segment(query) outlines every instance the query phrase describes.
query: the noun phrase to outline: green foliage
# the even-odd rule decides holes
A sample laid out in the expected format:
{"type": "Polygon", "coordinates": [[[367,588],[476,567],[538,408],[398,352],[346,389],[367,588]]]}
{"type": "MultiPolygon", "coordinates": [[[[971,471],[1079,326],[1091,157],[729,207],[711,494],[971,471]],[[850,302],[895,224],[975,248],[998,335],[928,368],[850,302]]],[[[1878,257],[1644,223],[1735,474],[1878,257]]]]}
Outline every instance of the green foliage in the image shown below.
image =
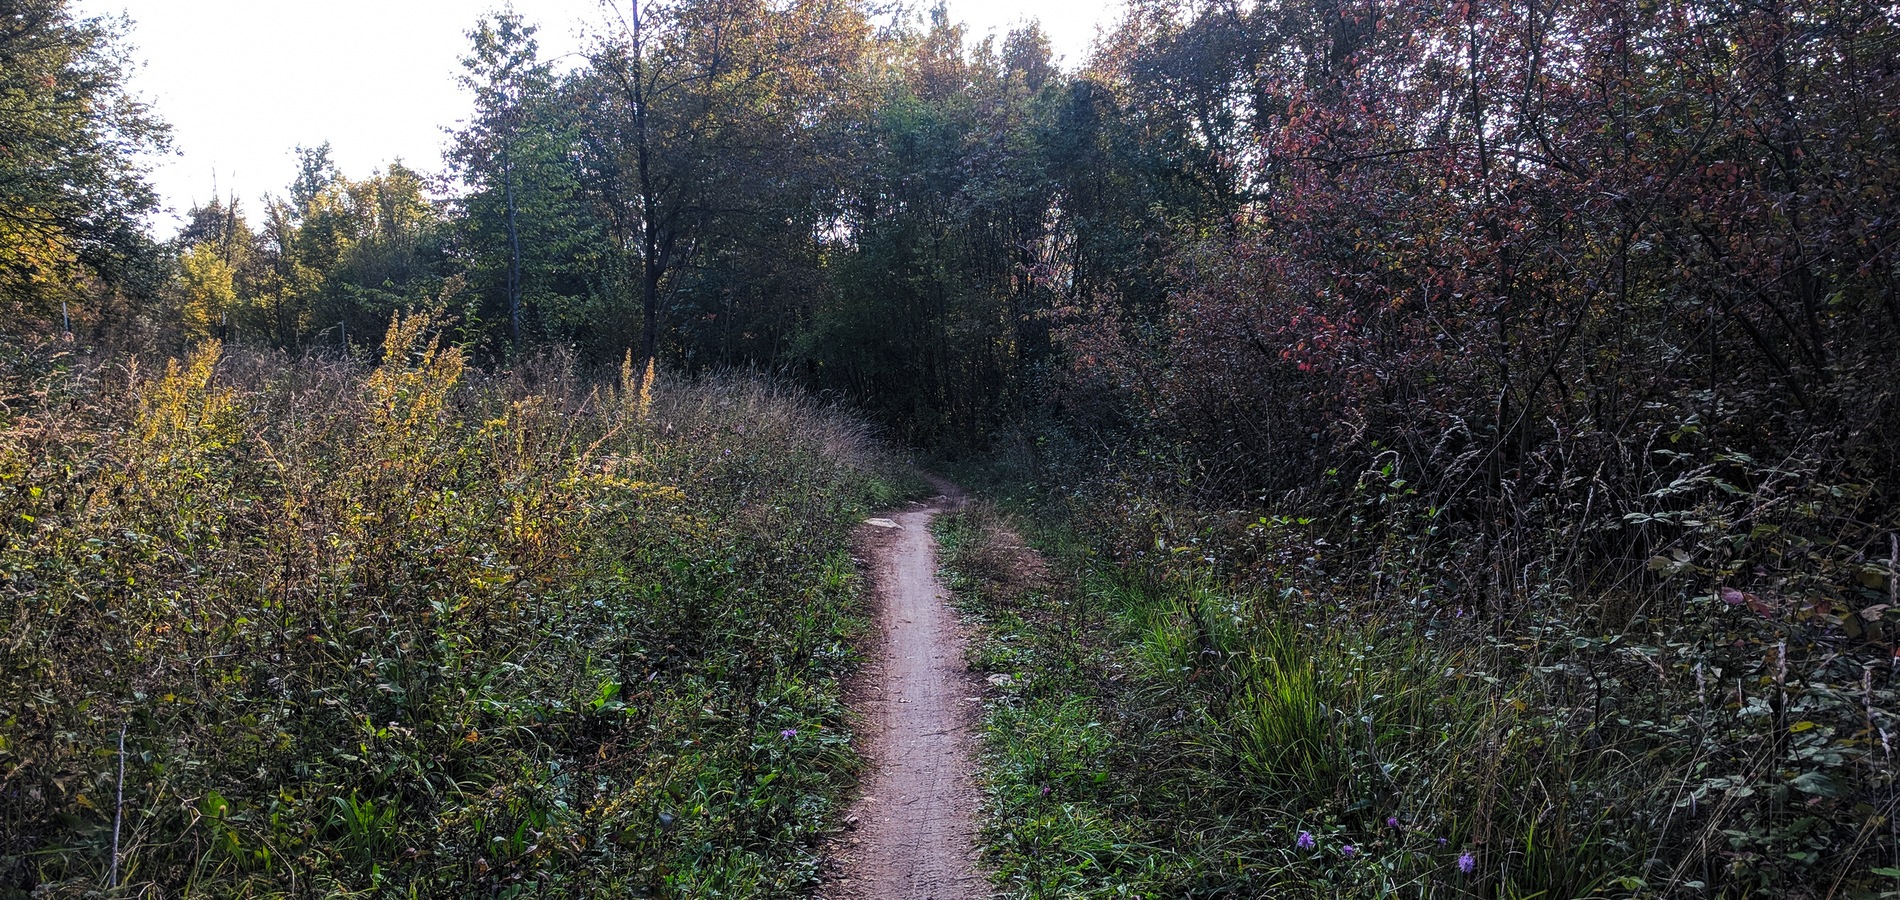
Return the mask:
{"type": "Polygon", "coordinates": [[[589,66],[569,82],[570,101],[585,110],[577,153],[589,202],[603,222],[613,254],[605,268],[618,297],[639,317],[627,316],[625,342],[643,359],[664,351],[689,366],[761,363],[771,358],[811,285],[821,240],[838,229],[835,199],[849,190],[853,153],[844,138],[857,128],[872,44],[866,6],[822,0],[665,0],[635,7],[593,49],[589,66]]]}
{"type": "Polygon", "coordinates": [[[98,323],[105,313],[96,284],[124,288],[131,269],[149,263],[149,244],[138,221],[157,204],[146,181],[143,154],[166,148],[168,131],[147,106],[125,90],[127,62],[123,23],[100,17],[76,18],[66,0],[13,0],[0,9],[0,310],[15,331],[50,332],[61,320],[61,303],[75,308],[81,323],[98,323]]]}
{"type": "Polygon", "coordinates": [[[253,230],[234,197],[193,209],[188,224],[175,241],[179,258],[168,296],[183,337],[260,342],[289,350],[320,340],[338,349],[370,341],[396,313],[443,307],[453,300],[468,281],[449,257],[449,222],[425,194],[425,176],[397,162],[359,181],[336,173],[326,145],[299,149],[300,172],[287,197],[268,201],[262,230],[253,230]]]}
{"type": "Polygon", "coordinates": [[[862,427],[769,384],[743,381],[586,386],[561,359],[540,360],[509,377],[476,377],[425,316],[397,320],[373,369],[204,347],[156,375],[26,352],[10,354],[0,378],[11,398],[0,434],[0,618],[8,623],[0,666],[0,896],[82,896],[106,886],[117,846],[118,895],[279,896],[476,892],[557,896],[791,896],[810,888],[828,813],[854,771],[837,680],[851,663],[858,583],[844,546],[849,527],[890,483],[862,427]]]}
{"type": "Polygon", "coordinates": [[[518,351],[526,339],[574,341],[602,356],[623,348],[625,337],[616,322],[625,312],[606,295],[603,220],[584,201],[580,172],[572,157],[580,139],[578,109],[546,63],[539,59],[534,27],[512,12],[485,18],[469,33],[471,52],[464,60],[463,86],[474,94],[476,114],[466,127],[456,132],[449,158],[455,173],[469,190],[461,197],[455,227],[465,260],[467,287],[461,304],[463,330],[472,339],[493,347],[506,342],[518,351]]]}
{"type": "MultiPolygon", "coordinates": [[[[1879,895],[1888,890],[1895,786],[1888,739],[1900,725],[1890,671],[1848,651],[1831,622],[1770,624],[1744,600],[1701,599],[1693,619],[1650,619],[1617,631],[1594,630],[1566,614],[1577,605],[1551,603],[1502,635],[1467,611],[1432,606],[1429,572],[1398,590],[1418,598],[1404,605],[1371,600],[1363,574],[1326,576],[1319,559],[1349,552],[1312,537],[1315,522],[1270,518],[1240,532],[1254,555],[1292,557],[1267,579],[1226,579],[1205,561],[1239,552],[1234,536],[1162,534],[1183,551],[1114,566],[1065,529],[1039,533],[1056,571],[1078,572],[1027,594],[997,576],[995,515],[980,507],[944,525],[960,593],[985,623],[975,665],[1009,675],[986,717],[989,853],[1012,897],[1209,896],[1626,897],[1879,895]]],[[[1405,579],[1408,564],[1394,561],[1380,578],[1405,579]]]]}
{"type": "Polygon", "coordinates": [[[1024,421],[1041,397],[1056,355],[1051,335],[1058,309],[1116,279],[1135,291],[1143,278],[1130,274],[1141,239],[1121,229],[1147,225],[1139,176],[1114,166],[1122,161],[1092,84],[1059,79],[1046,37],[1034,23],[966,47],[966,32],[939,6],[924,27],[898,31],[876,105],[866,112],[861,169],[843,217],[851,232],[826,259],[826,287],[786,353],[814,384],[844,392],[914,443],[951,448],[986,448],[1000,429],[1024,421]]]}

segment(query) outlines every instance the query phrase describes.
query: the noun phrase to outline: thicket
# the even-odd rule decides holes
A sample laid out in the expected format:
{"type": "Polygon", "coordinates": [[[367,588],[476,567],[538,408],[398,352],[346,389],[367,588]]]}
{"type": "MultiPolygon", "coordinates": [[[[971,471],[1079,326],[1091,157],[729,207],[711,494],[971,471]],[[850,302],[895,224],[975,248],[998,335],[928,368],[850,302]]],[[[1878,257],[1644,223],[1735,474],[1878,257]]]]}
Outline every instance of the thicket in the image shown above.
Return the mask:
{"type": "MultiPolygon", "coordinates": [[[[1881,896],[1900,888],[1893,749],[1899,664],[1891,622],[1900,561],[1894,360],[1900,348],[1900,267],[1889,232],[1900,165],[1893,140],[1900,37],[1891,10],[1874,4],[1583,3],[1506,7],[1140,6],[1097,62],[1138,120],[1185,140],[1174,158],[1238,198],[1229,216],[1172,236],[1159,303],[1103,294],[1065,313],[1067,425],[1022,441],[1017,460],[1069,496],[1069,525],[1124,572],[1051,597],[1058,623],[1093,615],[1111,635],[1093,664],[1015,662],[1056,685],[1003,728],[1025,758],[1073,758],[1085,743],[1107,786],[1056,803],[1031,790],[1003,796],[1003,844],[1086,815],[1111,823],[1055,854],[1004,856],[1013,871],[1081,872],[1106,856],[1117,868],[1065,883],[1100,890],[1130,877],[1163,893],[1252,889],[1526,896],[1881,896]]],[[[1020,609],[1027,647],[1075,640],[1020,609]]]]}
{"type": "Polygon", "coordinates": [[[82,358],[62,346],[8,346],[0,386],[0,620],[0,896],[177,896],[511,895],[792,896],[810,888],[831,803],[854,774],[837,679],[850,663],[858,583],[845,538],[865,509],[893,500],[889,470],[862,424],[762,380],[670,382],[628,368],[616,384],[590,384],[559,356],[486,377],[439,339],[432,319],[411,316],[394,324],[375,363],[205,346],[160,368],[133,357],[82,358]]]}

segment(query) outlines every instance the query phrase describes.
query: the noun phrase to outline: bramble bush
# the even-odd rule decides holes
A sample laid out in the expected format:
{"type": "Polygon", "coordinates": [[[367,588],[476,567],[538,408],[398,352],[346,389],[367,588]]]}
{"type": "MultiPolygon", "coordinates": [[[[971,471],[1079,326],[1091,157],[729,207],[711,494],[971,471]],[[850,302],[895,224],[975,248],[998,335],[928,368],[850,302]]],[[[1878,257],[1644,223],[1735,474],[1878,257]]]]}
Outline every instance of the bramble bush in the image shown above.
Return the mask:
{"type": "Polygon", "coordinates": [[[11,349],[0,370],[0,617],[8,623],[0,663],[0,896],[438,896],[463,890],[489,896],[782,896],[808,888],[833,800],[855,771],[837,688],[857,621],[848,529],[867,506],[892,500],[891,470],[862,425],[767,382],[735,378],[683,385],[625,370],[617,384],[590,384],[555,356],[486,378],[433,336],[431,319],[412,315],[393,324],[375,365],[204,346],[157,372],[135,360],[88,363],[49,349],[11,349]]]}

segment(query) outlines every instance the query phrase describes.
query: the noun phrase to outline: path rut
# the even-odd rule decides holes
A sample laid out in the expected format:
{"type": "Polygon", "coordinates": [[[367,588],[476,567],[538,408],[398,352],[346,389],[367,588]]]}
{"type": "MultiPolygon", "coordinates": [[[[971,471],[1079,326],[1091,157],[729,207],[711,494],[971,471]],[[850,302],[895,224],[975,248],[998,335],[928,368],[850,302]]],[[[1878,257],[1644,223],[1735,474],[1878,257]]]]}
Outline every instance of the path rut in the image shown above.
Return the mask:
{"type": "Polygon", "coordinates": [[[825,894],[835,900],[962,900],[987,896],[986,884],[975,862],[974,724],[980,711],[980,685],[965,665],[963,636],[937,573],[936,543],[930,531],[930,520],[962,502],[953,486],[938,484],[946,493],[927,505],[866,523],[865,547],[870,557],[876,603],[877,639],[859,687],[856,706],[864,721],[865,751],[872,764],[847,821],[855,823],[833,850],[838,877],[825,894]]]}

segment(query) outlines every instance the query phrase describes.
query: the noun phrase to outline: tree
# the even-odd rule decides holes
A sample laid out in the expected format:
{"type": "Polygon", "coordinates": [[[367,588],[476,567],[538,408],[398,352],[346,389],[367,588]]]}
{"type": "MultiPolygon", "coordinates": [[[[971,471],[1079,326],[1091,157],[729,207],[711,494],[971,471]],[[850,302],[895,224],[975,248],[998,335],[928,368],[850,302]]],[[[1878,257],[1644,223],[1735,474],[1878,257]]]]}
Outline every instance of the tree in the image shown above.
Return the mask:
{"type": "Polygon", "coordinates": [[[465,173],[478,176],[486,170],[499,185],[503,200],[503,226],[507,240],[506,289],[509,341],[518,351],[521,341],[521,248],[517,191],[516,146],[521,139],[523,108],[529,101],[546,95],[551,87],[551,71],[538,60],[533,26],[526,26],[519,15],[511,12],[485,19],[468,35],[474,44],[473,53],[462,61],[467,72],[461,83],[476,94],[478,117],[460,136],[456,155],[465,173]]]}
{"type": "Polygon", "coordinates": [[[165,149],[169,133],[148,107],[127,92],[123,79],[128,67],[123,35],[127,23],[72,16],[66,0],[8,0],[0,4],[0,301],[9,319],[49,320],[57,303],[81,300],[80,280],[89,277],[108,285],[125,280],[126,269],[143,258],[150,243],[141,230],[143,217],[157,201],[145,178],[143,156],[165,149]]]}
{"type": "Polygon", "coordinates": [[[1365,7],[1289,0],[1251,5],[1154,3],[1155,35],[1129,37],[1103,70],[1134,115],[1187,123],[1188,146],[1238,186],[1228,222],[1174,235],[1170,293],[1159,326],[1108,349],[1076,346],[1078,359],[1118,359],[1133,403],[1199,460],[1202,489],[1231,496],[1324,496],[1342,486],[1325,473],[1362,471],[1384,456],[1437,511],[1439,528],[1472,556],[1446,568],[1487,573],[1467,589],[1501,617],[1522,606],[1529,567],[1547,565],[1549,548],[1525,543],[1528,535],[1556,535],[1579,583],[1615,582],[1684,534],[1647,517],[1672,484],[1727,455],[1793,461],[1841,481],[1890,484],[1900,458],[1882,435],[1900,421],[1900,400],[1886,366],[1900,345],[1895,242],[1870,237],[1900,213],[1900,154],[1887,136],[1900,116],[1892,51],[1900,26],[1889,4],[1792,2],[1739,6],[1699,2],[1365,7]]]}
{"type": "Polygon", "coordinates": [[[444,213],[424,195],[424,176],[398,161],[362,180],[348,179],[334,169],[327,145],[298,149],[299,171],[286,196],[268,200],[261,229],[254,232],[233,199],[196,208],[173,246],[179,262],[171,290],[188,330],[201,335],[215,331],[227,337],[259,339],[281,347],[300,347],[327,330],[340,342],[377,335],[394,313],[440,303],[454,282],[444,213]]]}
{"type": "Polygon", "coordinates": [[[1050,133],[1063,88],[1055,79],[1047,42],[1034,24],[1010,33],[999,48],[989,39],[966,52],[964,32],[939,5],[923,29],[902,34],[861,151],[868,163],[842,218],[846,228],[831,253],[830,283],[818,310],[803,324],[796,352],[808,377],[869,407],[914,440],[982,446],[999,426],[1023,419],[1038,372],[1050,361],[1047,313],[1060,293],[1062,236],[1057,226],[1058,186],[1050,174],[1050,133]]]}
{"type": "Polygon", "coordinates": [[[237,305],[236,271],[215,243],[204,242],[191,245],[179,256],[178,284],[180,295],[180,309],[186,330],[192,337],[212,337],[220,334],[227,319],[237,305]]]}
{"type": "Polygon", "coordinates": [[[591,65],[575,88],[584,116],[583,151],[588,167],[588,187],[622,256],[621,276],[633,280],[639,303],[638,349],[643,360],[659,353],[663,310],[680,289],[679,271],[707,260],[715,246],[731,247],[747,231],[773,221],[773,230],[813,235],[813,196],[827,189],[822,142],[838,130],[837,111],[850,108],[870,30],[859,7],[839,0],[793,0],[784,4],[751,0],[683,0],[642,5],[635,0],[620,19],[620,30],[596,48],[591,65]]]}
{"type": "Polygon", "coordinates": [[[601,229],[582,198],[576,156],[579,139],[576,118],[548,64],[539,60],[534,28],[512,11],[485,18],[469,33],[471,52],[464,60],[463,86],[473,94],[476,110],[467,124],[453,134],[450,163],[467,190],[460,200],[459,237],[468,268],[470,302],[466,326],[478,333],[492,313],[505,321],[508,345],[517,350],[532,333],[593,344],[598,308],[601,229]]]}

